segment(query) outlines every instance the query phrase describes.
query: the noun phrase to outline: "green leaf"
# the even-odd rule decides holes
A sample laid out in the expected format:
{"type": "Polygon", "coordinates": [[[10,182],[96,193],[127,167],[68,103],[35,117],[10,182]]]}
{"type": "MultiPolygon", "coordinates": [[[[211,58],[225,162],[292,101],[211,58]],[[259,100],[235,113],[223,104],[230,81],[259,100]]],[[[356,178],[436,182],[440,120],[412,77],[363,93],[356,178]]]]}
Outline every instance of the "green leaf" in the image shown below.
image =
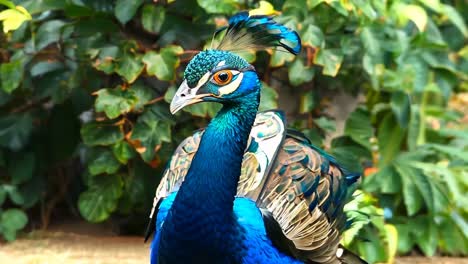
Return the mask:
{"type": "Polygon", "coordinates": [[[292,54],[288,52],[284,52],[276,50],[274,50],[271,56],[269,65],[272,67],[278,67],[283,66],[286,62],[290,62],[294,60],[295,56],[292,54]]]}
{"type": "Polygon", "coordinates": [[[440,237],[440,250],[454,255],[458,254],[465,255],[468,253],[468,232],[466,232],[468,227],[465,227],[465,229],[460,229],[458,225],[454,223],[451,218],[446,217],[442,223],[438,224],[440,237]]]}
{"type": "Polygon", "coordinates": [[[232,0],[219,1],[215,0],[197,0],[198,5],[203,8],[206,12],[210,13],[219,14],[232,14],[237,10],[236,6],[236,2],[232,0]]]}
{"type": "Polygon", "coordinates": [[[15,6],[17,7],[10,7],[10,9],[4,10],[0,12],[0,21],[3,21],[3,29],[4,33],[8,33],[10,31],[18,29],[23,23],[24,22],[32,19],[31,15],[28,12],[24,7],[20,6],[15,6]]]}
{"type": "Polygon", "coordinates": [[[395,169],[393,165],[389,165],[383,167],[378,170],[378,172],[365,178],[363,185],[363,189],[370,192],[375,192],[379,191],[384,194],[392,194],[401,193],[402,185],[402,181],[401,176],[395,169]]]}
{"type": "Polygon", "coordinates": [[[437,228],[434,222],[430,218],[426,217],[421,217],[416,220],[420,220],[416,223],[422,227],[423,232],[416,233],[417,244],[426,256],[434,256],[435,252],[437,248],[438,240],[439,234],[438,236],[437,228]]]}
{"type": "Polygon", "coordinates": [[[59,41],[61,37],[62,28],[66,24],[64,21],[60,20],[52,20],[45,22],[41,25],[37,31],[35,40],[36,42],[36,50],[41,50],[46,47],[50,44],[59,41]]]}
{"type": "Polygon", "coordinates": [[[290,66],[288,70],[290,83],[295,86],[297,86],[303,84],[303,83],[311,81],[314,76],[315,71],[312,67],[308,67],[303,64],[302,60],[298,59],[296,59],[290,66]]]}
{"type": "Polygon", "coordinates": [[[308,25],[304,31],[302,32],[301,37],[302,43],[306,46],[323,48],[325,44],[324,38],[325,38],[323,33],[320,28],[314,25],[308,25]]]}
{"type": "Polygon", "coordinates": [[[428,21],[424,35],[428,44],[432,44],[436,46],[445,47],[447,47],[447,44],[444,39],[440,30],[432,19],[428,19],[428,21]]]}
{"type": "Polygon", "coordinates": [[[127,164],[128,160],[134,157],[135,156],[135,152],[131,146],[125,141],[122,141],[118,142],[112,146],[112,150],[115,157],[119,162],[123,164],[127,164]]]}
{"type": "Polygon", "coordinates": [[[93,146],[103,145],[104,146],[113,144],[123,139],[123,134],[120,130],[120,128],[114,125],[110,124],[90,123],[86,123],[88,124],[84,124],[80,131],[83,141],[86,145],[93,146]]]}
{"type": "Polygon", "coordinates": [[[422,123],[419,106],[415,105],[412,105],[410,109],[411,109],[410,120],[408,128],[408,132],[407,143],[408,146],[410,151],[418,148],[416,147],[425,143],[425,130],[426,130],[424,121],[422,123]]]}
{"type": "Polygon", "coordinates": [[[455,74],[459,73],[458,72],[456,65],[449,59],[449,54],[441,52],[424,52],[423,54],[422,52],[422,57],[431,67],[446,70],[455,74]]]}
{"type": "Polygon", "coordinates": [[[406,166],[395,165],[396,170],[398,171],[402,180],[403,185],[403,197],[407,212],[409,216],[415,215],[422,207],[424,201],[418,189],[411,176],[414,171],[406,166]]]}
{"type": "Polygon", "coordinates": [[[140,6],[144,1],[145,0],[117,0],[116,3],[114,11],[115,15],[120,22],[120,23],[125,24],[132,19],[135,15],[137,11],[140,6]]]}
{"type": "Polygon", "coordinates": [[[467,38],[468,36],[468,29],[463,18],[457,10],[456,8],[450,5],[446,4],[442,4],[442,11],[453,24],[458,28],[465,38],[467,38]]]}
{"type": "Polygon", "coordinates": [[[121,86],[114,89],[101,89],[96,93],[98,97],[95,102],[95,108],[97,112],[105,112],[108,118],[113,119],[121,115],[121,114],[125,114],[131,111],[138,101],[134,91],[130,89],[122,90],[121,86]]]}
{"type": "Polygon", "coordinates": [[[467,237],[468,237],[468,223],[466,219],[467,218],[465,218],[456,212],[452,211],[450,214],[450,217],[454,222],[462,231],[464,236],[467,237]]]}
{"type": "Polygon", "coordinates": [[[5,6],[9,8],[10,9],[14,9],[15,7],[14,3],[8,0],[0,0],[0,4],[5,6]]]}
{"type": "Polygon", "coordinates": [[[136,56],[125,54],[122,59],[118,61],[117,67],[115,70],[120,76],[124,77],[125,80],[129,83],[133,83],[138,77],[142,72],[144,69],[144,65],[141,60],[140,56],[136,56]]]}
{"type": "Polygon", "coordinates": [[[344,133],[358,143],[369,150],[371,150],[370,140],[373,135],[373,128],[371,124],[370,115],[368,111],[362,108],[357,108],[348,118],[346,122],[345,127],[344,133]]]}
{"type": "Polygon", "coordinates": [[[23,66],[21,60],[15,60],[8,63],[4,63],[0,65],[0,77],[1,75],[0,82],[1,86],[0,86],[3,90],[4,91],[9,94],[16,89],[17,89],[21,82],[23,78],[23,66]]]}
{"type": "Polygon", "coordinates": [[[166,81],[170,81],[175,79],[175,69],[179,66],[180,62],[178,55],[180,55],[183,51],[182,47],[176,46],[170,46],[165,48],[161,49],[160,53],[153,52],[149,52],[144,55],[143,60],[147,67],[147,72],[151,75],[155,75],[158,79],[166,81]]]}
{"type": "Polygon", "coordinates": [[[441,0],[417,0],[422,3],[431,9],[437,12],[440,12],[442,7],[440,1],[441,0]]]}
{"type": "Polygon", "coordinates": [[[334,120],[332,120],[323,116],[322,116],[319,118],[314,119],[314,124],[316,125],[323,130],[328,133],[336,131],[336,126],[334,120]]]}
{"type": "Polygon", "coordinates": [[[364,259],[370,263],[374,263],[383,262],[387,257],[387,248],[382,244],[384,244],[382,240],[381,235],[375,228],[369,228],[364,230],[363,234],[366,238],[366,243],[360,243],[356,246],[358,246],[359,253],[364,259]]]}
{"type": "Polygon", "coordinates": [[[460,204],[463,200],[462,190],[462,186],[457,182],[456,174],[457,172],[446,167],[441,164],[435,164],[424,162],[414,161],[410,163],[413,168],[421,169],[425,175],[432,175],[434,174],[440,177],[447,185],[451,195],[456,204],[457,204],[461,207],[464,205],[460,204]]]}
{"type": "Polygon", "coordinates": [[[103,175],[101,176],[94,177],[91,185],[88,190],[80,194],[78,205],[79,210],[82,216],[88,221],[97,223],[105,220],[117,209],[118,200],[122,194],[123,184],[122,177],[119,175],[103,175]]]}
{"type": "Polygon", "coordinates": [[[380,124],[378,130],[378,140],[380,155],[380,166],[384,165],[388,165],[396,156],[400,151],[401,147],[405,134],[403,129],[399,126],[394,117],[392,113],[387,113],[380,124]]]}
{"type": "Polygon", "coordinates": [[[409,125],[408,124],[410,117],[411,105],[409,96],[404,92],[398,91],[393,93],[392,93],[390,105],[396,118],[398,122],[400,127],[405,128],[409,125]]]}
{"type": "Polygon", "coordinates": [[[6,191],[8,195],[10,200],[15,204],[20,206],[24,205],[25,201],[24,195],[21,193],[17,186],[4,184],[3,187],[5,191],[6,191]]]}
{"type": "Polygon", "coordinates": [[[35,64],[31,67],[30,72],[32,77],[34,77],[42,75],[51,72],[63,69],[64,65],[60,62],[56,61],[42,61],[35,64]]]}
{"type": "Polygon", "coordinates": [[[325,0],[326,3],[330,6],[337,12],[343,16],[347,17],[349,15],[348,11],[344,5],[345,5],[345,3],[341,1],[333,0],[325,0]]]}
{"type": "Polygon", "coordinates": [[[106,149],[100,149],[95,149],[89,153],[89,158],[88,169],[91,175],[96,175],[104,173],[111,174],[116,173],[120,167],[120,164],[116,158],[110,150],[106,149]]]}
{"type": "Polygon", "coordinates": [[[19,155],[12,156],[12,160],[10,160],[9,165],[8,171],[11,177],[11,184],[17,185],[25,182],[29,180],[33,177],[35,166],[35,162],[36,162],[34,154],[30,152],[22,153],[19,155]]]}
{"type": "Polygon", "coordinates": [[[355,172],[361,172],[363,169],[361,165],[362,163],[367,162],[372,159],[370,151],[355,142],[350,138],[346,136],[341,136],[333,139],[331,143],[331,151],[333,155],[342,166],[350,171],[355,172]]]}
{"type": "Polygon", "coordinates": [[[135,104],[133,109],[136,110],[142,110],[147,103],[153,99],[155,99],[156,95],[155,91],[150,87],[149,87],[142,82],[137,82],[133,84],[132,85],[129,89],[133,92],[137,99],[137,103],[135,104]]]}
{"type": "Polygon", "coordinates": [[[278,101],[278,94],[275,89],[272,88],[262,82],[259,111],[262,111],[274,109],[278,108],[277,99],[278,101]]]}
{"type": "Polygon", "coordinates": [[[299,113],[303,114],[305,113],[309,113],[314,109],[315,105],[315,99],[314,92],[312,91],[308,91],[301,96],[301,101],[299,109],[299,113]]]}
{"type": "Polygon", "coordinates": [[[373,28],[369,27],[364,27],[361,32],[360,37],[364,47],[365,52],[370,55],[373,56],[378,56],[381,52],[381,46],[378,38],[375,33],[373,28]]]}
{"type": "Polygon", "coordinates": [[[35,174],[31,179],[24,183],[18,186],[9,192],[10,199],[16,204],[21,206],[23,209],[27,209],[33,207],[39,200],[44,194],[44,190],[46,189],[46,185],[45,181],[41,175],[35,174]]]}
{"type": "Polygon", "coordinates": [[[396,224],[395,227],[397,228],[398,234],[398,246],[397,246],[399,255],[400,254],[405,254],[409,252],[414,246],[415,242],[411,235],[410,236],[411,228],[409,225],[405,223],[406,224],[396,224]]]}
{"type": "Polygon", "coordinates": [[[106,73],[106,74],[110,74],[114,72],[116,70],[117,66],[117,65],[116,61],[118,57],[123,56],[119,53],[121,52],[119,47],[117,46],[112,45],[110,46],[103,47],[99,49],[98,48],[99,56],[93,64],[93,66],[97,69],[106,73]]]}
{"type": "Polygon", "coordinates": [[[21,210],[19,209],[6,209],[0,216],[0,226],[1,226],[3,230],[9,230],[14,231],[23,229],[26,225],[28,221],[27,215],[21,210]]]}
{"type": "Polygon", "coordinates": [[[378,17],[378,14],[372,5],[372,2],[364,0],[355,0],[354,3],[359,10],[363,12],[362,13],[370,19],[374,20],[375,19],[378,17]]]}
{"type": "Polygon", "coordinates": [[[155,104],[146,110],[144,114],[140,116],[134,127],[131,138],[133,140],[139,140],[144,149],[140,153],[143,159],[147,162],[152,161],[155,155],[156,147],[164,142],[171,142],[171,126],[174,122],[170,114],[166,105],[160,104],[155,104]]]}
{"type": "Polygon", "coordinates": [[[12,150],[17,151],[27,144],[31,133],[33,128],[33,120],[32,116],[28,112],[23,114],[11,114],[5,117],[0,118],[0,146],[6,147],[12,150]]]}
{"type": "Polygon", "coordinates": [[[336,76],[341,66],[343,59],[343,55],[340,49],[319,49],[315,58],[314,63],[323,66],[323,68],[322,72],[324,75],[328,75],[333,77],[336,76]]]}
{"type": "Polygon", "coordinates": [[[161,30],[162,25],[164,24],[166,12],[165,14],[165,8],[161,6],[157,6],[153,4],[147,4],[143,6],[142,15],[142,24],[144,29],[150,32],[155,33],[159,33],[161,30]]]}
{"type": "Polygon", "coordinates": [[[405,4],[400,2],[396,2],[392,7],[393,11],[397,18],[400,25],[405,25],[409,19],[414,23],[420,32],[425,31],[428,19],[427,13],[426,13],[425,9],[420,6],[411,4],[405,4]]]}
{"type": "Polygon", "coordinates": [[[468,151],[461,149],[458,147],[449,146],[438,144],[428,144],[427,146],[436,150],[440,152],[444,153],[449,156],[458,158],[466,162],[468,162],[468,151]]]}
{"type": "Polygon", "coordinates": [[[307,4],[309,8],[313,9],[314,8],[320,4],[328,1],[324,0],[307,0],[307,4]]]}
{"type": "Polygon", "coordinates": [[[389,258],[389,263],[393,263],[395,257],[397,253],[398,241],[398,232],[394,225],[388,224],[384,225],[387,248],[387,254],[389,258]]]}
{"type": "MultiPolygon", "coordinates": [[[[414,186],[416,188],[423,198],[427,209],[432,213],[437,213],[445,210],[448,205],[447,201],[446,190],[441,188],[440,184],[433,178],[414,166],[421,157],[412,153],[405,153],[400,155],[395,163],[395,166],[404,180],[404,185],[411,185],[407,188],[413,188],[413,190],[409,190],[405,195],[405,199],[412,199],[415,194],[414,186]]],[[[411,210],[412,214],[418,211],[411,210]]]]}

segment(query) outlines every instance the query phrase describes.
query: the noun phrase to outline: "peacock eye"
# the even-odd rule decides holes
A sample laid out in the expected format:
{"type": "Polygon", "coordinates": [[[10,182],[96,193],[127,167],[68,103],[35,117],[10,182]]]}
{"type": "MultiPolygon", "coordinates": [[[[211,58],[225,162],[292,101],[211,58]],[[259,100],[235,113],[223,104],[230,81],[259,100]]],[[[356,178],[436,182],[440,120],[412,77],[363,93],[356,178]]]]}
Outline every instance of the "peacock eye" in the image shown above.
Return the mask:
{"type": "Polygon", "coordinates": [[[213,77],[214,82],[219,85],[224,85],[228,83],[232,80],[233,75],[231,71],[225,70],[224,70],[216,73],[213,77]]]}

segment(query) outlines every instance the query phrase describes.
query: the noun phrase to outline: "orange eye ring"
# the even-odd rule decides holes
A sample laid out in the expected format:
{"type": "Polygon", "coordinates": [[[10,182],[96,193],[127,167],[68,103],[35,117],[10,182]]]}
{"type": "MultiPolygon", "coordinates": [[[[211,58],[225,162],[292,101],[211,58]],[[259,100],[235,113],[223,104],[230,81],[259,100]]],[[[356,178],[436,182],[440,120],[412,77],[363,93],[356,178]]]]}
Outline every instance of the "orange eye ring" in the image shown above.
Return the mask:
{"type": "Polygon", "coordinates": [[[213,79],[217,85],[225,85],[231,81],[233,76],[232,72],[228,70],[222,70],[214,74],[213,79]]]}

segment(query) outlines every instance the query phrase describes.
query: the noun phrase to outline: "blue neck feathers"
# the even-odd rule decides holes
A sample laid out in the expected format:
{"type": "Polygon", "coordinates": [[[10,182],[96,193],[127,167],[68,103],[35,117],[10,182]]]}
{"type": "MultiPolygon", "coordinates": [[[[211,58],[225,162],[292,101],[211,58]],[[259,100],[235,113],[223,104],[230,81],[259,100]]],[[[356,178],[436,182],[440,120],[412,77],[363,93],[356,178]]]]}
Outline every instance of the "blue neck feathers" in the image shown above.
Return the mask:
{"type": "Polygon", "coordinates": [[[170,258],[174,251],[182,252],[176,256],[179,262],[183,260],[184,256],[191,259],[190,263],[195,258],[202,261],[219,260],[224,259],[224,263],[230,263],[226,256],[233,259],[240,241],[239,237],[241,232],[233,216],[233,206],[240,174],[243,155],[259,104],[260,85],[255,73],[255,81],[245,81],[255,88],[249,94],[225,104],[205,130],[198,150],[194,157],[190,168],[170,210],[162,229],[160,245],[160,258],[170,258]]]}

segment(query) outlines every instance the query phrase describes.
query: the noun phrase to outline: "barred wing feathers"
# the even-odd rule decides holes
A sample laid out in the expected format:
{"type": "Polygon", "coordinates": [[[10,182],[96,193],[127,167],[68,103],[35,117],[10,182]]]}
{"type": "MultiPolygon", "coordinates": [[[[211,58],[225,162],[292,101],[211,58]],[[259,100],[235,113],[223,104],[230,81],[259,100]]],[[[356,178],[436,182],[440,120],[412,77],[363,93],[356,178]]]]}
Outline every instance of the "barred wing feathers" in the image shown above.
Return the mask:
{"type": "Polygon", "coordinates": [[[276,162],[273,168],[257,203],[259,207],[267,209],[283,231],[284,237],[279,236],[274,243],[282,243],[282,239],[289,239],[295,246],[289,249],[289,253],[299,259],[316,263],[341,263],[336,254],[339,244],[341,232],[345,229],[346,219],[343,208],[348,199],[349,195],[352,191],[351,187],[360,176],[356,174],[345,174],[332,158],[323,155],[306,141],[294,137],[288,136],[283,143],[279,151],[276,162]]]}

